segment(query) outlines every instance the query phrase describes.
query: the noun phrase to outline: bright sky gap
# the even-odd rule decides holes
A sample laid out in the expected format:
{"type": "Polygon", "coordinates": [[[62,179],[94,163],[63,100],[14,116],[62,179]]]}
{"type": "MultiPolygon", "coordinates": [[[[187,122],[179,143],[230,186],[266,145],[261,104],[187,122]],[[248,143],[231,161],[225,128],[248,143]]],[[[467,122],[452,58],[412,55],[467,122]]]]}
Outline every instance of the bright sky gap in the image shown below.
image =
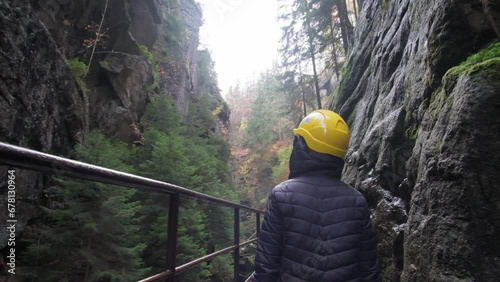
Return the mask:
{"type": "Polygon", "coordinates": [[[204,22],[200,32],[200,40],[201,48],[205,47],[211,51],[218,77],[219,87],[222,91],[224,97],[230,85],[235,85],[238,81],[243,84],[272,66],[272,62],[278,58],[278,42],[280,35],[280,30],[277,20],[277,0],[196,0],[202,5],[204,22]]]}

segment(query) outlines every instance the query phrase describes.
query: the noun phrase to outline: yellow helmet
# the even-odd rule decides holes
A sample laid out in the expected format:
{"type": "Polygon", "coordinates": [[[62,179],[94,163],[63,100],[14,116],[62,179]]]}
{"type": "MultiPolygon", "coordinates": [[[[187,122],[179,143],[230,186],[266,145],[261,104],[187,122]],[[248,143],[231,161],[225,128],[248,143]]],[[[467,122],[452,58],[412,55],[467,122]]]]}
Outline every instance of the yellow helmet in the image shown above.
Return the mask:
{"type": "Polygon", "coordinates": [[[332,111],[331,110],[320,110],[315,110],[304,118],[296,129],[292,130],[294,134],[302,136],[305,140],[308,147],[312,150],[321,153],[329,154],[340,158],[344,159],[347,152],[349,140],[349,129],[346,123],[340,115],[332,111]]]}

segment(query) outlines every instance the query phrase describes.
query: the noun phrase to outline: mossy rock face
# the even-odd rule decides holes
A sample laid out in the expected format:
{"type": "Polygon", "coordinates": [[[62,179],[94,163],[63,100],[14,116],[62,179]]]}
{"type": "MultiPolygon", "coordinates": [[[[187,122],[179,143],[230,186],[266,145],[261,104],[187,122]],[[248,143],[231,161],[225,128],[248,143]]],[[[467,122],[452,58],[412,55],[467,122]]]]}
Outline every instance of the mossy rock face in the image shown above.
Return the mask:
{"type": "Polygon", "coordinates": [[[494,78],[500,78],[500,42],[498,42],[490,45],[486,48],[482,50],[477,53],[470,56],[463,62],[459,65],[448,70],[443,78],[443,84],[447,91],[451,90],[454,86],[459,76],[464,75],[468,76],[474,73],[478,72],[482,72],[482,75],[488,76],[494,78]]]}
{"type": "MultiPolygon", "coordinates": [[[[484,235],[486,229],[475,225],[477,209],[484,201],[478,195],[464,195],[485,185],[466,183],[472,179],[482,179],[475,161],[467,159],[475,154],[487,157],[474,143],[494,151],[494,145],[486,142],[497,137],[479,138],[498,118],[487,111],[498,112],[494,101],[499,81],[498,44],[492,45],[485,51],[478,52],[494,40],[491,28],[485,21],[484,11],[480,2],[472,0],[454,1],[379,1],[364,1],[363,11],[357,24],[352,47],[330,107],[340,113],[349,124],[351,130],[350,147],[342,179],[360,190],[367,198],[379,226],[391,227],[390,222],[405,228],[404,241],[394,236],[392,228],[374,228],[381,261],[381,278],[386,281],[496,281],[490,277],[500,276],[495,269],[500,269],[493,256],[487,254],[488,249],[475,239],[477,231],[492,245],[492,234],[484,235]],[[382,209],[377,208],[383,200],[391,200],[400,197],[407,207],[408,222],[398,224],[382,209]],[[476,53],[480,53],[463,69],[455,69],[456,74],[449,73],[443,78],[448,71],[476,53]],[[474,167],[474,178],[453,182],[453,176],[462,177],[461,172],[474,167]],[[462,247],[461,241],[467,241],[470,247],[462,247]],[[465,223],[455,219],[457,212],[465,223]],[[402,249],[405,259],[398,259],[402,249]],[[470,199],[469,203],[459,202],[463,199],[470,199]],[[456,236],[451,241],[449,234],[456,236]],[[480,259],[475,253],[482,254],[480,259]],[[471,124],[480,123],[479,127],[471,124]]],[[[491,206],[484,208],[491,214],[497,214],[498,208],[491,206]]],[[[497,183],[488,172],[485,181],[497,183]]],[[[493,230],[497,230],[490,221],[482,221],[493,230]]],[[[498,11],[498,6],[490,6],[492,10],[498,11]]]]}
{"type": "Polygon", "coordinates": [[[69,68],[77,84],[82,91],[83,95],[86,96],[88,90],[86,82],[84,80],[85,75],[88,69],[88,67],[86,64],[75,58],[76,59],[66,59],[65,62],[66,64],[69,68]]]}
{"type": "Polygon", "coordinates": [[[500,187],[495,175],[500,169],[500,165],[498,140],[500,140],[500,113],[497,108],[500,103],[500,44],[495,43],[469,57],[462,63],[450,69],[443,78],[443,85],[434,91],[419,132],[415,145],[414,158],[419,160],[417,164],[419,179],[412,192],[412,205],[407,223],[405,244],[404,269],[401,281],[431,281],[437,279],[441,281],[494,281],[500,274],[500,263],[495,259],[499,251],[495,242],[499,240],[500,226],[493,218],[498,217],[498,202],[500,202],[500,187]],[[484,181],[489,183],[486,188],[484,181]]]}
{"type": "Polygon", "coordinates": [[[500,187],[497,174],[500,169],[500,149],[498,141],[500,137],[500,112],[497,107],[500,103],[500,78],[492,78],[482,70],[465,75],[460,75],[451,90],[439,90],[430,106],[420,134],[417,138],[414,158],[419,159],[417,164],[419,180],[412,193],[412,202],[405,232],[405,264],[402,281],[432,281],[438,278],[442,281],[494,281],[500,274],[500,264],[496,258],[500,250],[496,243],[500,238],[500,225],[496,219],[499,215],[500,187]]]}

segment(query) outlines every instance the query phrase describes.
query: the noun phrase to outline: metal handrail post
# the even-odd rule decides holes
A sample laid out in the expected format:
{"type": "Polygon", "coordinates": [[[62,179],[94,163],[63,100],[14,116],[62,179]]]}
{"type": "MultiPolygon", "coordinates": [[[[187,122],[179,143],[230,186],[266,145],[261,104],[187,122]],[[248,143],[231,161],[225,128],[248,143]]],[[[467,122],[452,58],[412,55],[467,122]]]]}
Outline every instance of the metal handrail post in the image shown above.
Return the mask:
{"type": "Polygon", "coordinates": [[[237,247],[234,251],[234,280],[235,282],[239,282],[240,280],[239,270],[240,254],[240,227],[239,208],[235,206],[234,211],[234,243],[237,247]]]}
{"type": "Polygon", "coordinates": [[[167,245],[167,258],[166,263],[167,269],[173,274],[166,280],[169,282],[174,282],[175,280],[176,256],[178,228],[179,199],[179,193],[175,193],[170,195],[170,201],[168,218],[167,245]]]}

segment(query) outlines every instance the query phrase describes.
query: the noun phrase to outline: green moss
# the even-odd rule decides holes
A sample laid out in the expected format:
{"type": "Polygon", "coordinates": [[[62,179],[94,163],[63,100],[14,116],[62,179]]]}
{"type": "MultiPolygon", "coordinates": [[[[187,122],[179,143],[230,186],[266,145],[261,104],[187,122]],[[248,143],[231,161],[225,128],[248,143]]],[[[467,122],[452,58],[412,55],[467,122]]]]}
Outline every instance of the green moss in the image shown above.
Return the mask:
{"type": "Polygon", "coordinates": [[[443,87],[439,87],[436,91],[434,95],[432,95],[433,98],[430,103],[429,108],[430,119],[433,124],[437,118],[437,116],[446,100],[446,95],[445,91],[443,87]]]}
{"type": "Polygon", "coordinates": [[[149,64],[153,65],[155,61],[154,58],[153,54],[151,53],[145,45],[140,45],[139,48],[142,54],[146,59],[149,64]]]}
{"type": "Polygon", "coordinates": [[[84,77],[87,71],[88,67],[86,64],[75,58],[73,59],[69,59],[71,60],[65,59],[66,66],[67,65],[68,66],[77,84],[82,91],[84,95],[86,95],[88,90],[87,86],[84,80],[84,77]]]}
{"type": "Polygon", "coordinates": [[[179,44],[185,41],[187,34],[187,30],[186,25],[183,19],[174,13],[163,13],[163,22],[165,27],[164,31],[165,31],[164,35],[166,36],[166,40],[170,42],[174,42],[179,44]]]}
{"type": "Polygon", "coordinates": [[[463,62],[459,65],[452,68],[448,70],[444,76],[442,81],[445,88],[449,90],[455,83],[457,78],[462,75],[470,75],[473,73],[480,71],[484,71],[486,75],[496,76],[500,76],[500,42],[498,42],[490,45],[477,53],[470,56],[463,62]]]}
{"type": "Polygon", "coordinates": [[[334,91],[332,99],[332,103],[334,100],[339,101],[340,101],[341,96],[344,89],[345,83],[347,82],[348,78],[349,74],[350,76],[349,70],[345,64],[341,69],[340,72],[340,83],[339,83],[337,88],[334,91]]]}
{"type": "Polygon", "coordinates": [[[150,65],[152,70],[152,74],[153,80],[152,84],[150,85],[146,88],[148,91],[153,89],[157,87],[159,82],[159,76],[157,68],[157,64],[155,59],[154,56],[145,45],[140,45],[139,48],[142,54],[146,59],[146,60],[150,65]]]}
{"type": "Polygon", "coordinates": [[[413,124],[406,130],[405,135],[411,140],[416,140],[418,137],[419,128],[417,124],[413,124]]]}
{"type": "Polygon", "coordinates": [[[383,10],[387,10],[389,6],[389,0],[382,0],[382,8],[383,10]]]}

